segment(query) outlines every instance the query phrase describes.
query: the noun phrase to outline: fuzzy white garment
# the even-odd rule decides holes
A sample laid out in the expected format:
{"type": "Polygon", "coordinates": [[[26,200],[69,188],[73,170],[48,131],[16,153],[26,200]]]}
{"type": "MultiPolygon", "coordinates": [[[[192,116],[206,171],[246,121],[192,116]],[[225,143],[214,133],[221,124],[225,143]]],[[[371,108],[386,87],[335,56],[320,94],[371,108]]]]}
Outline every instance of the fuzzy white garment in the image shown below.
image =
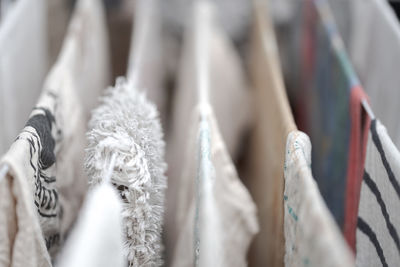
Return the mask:
{"type": "Polygon", "coordinates": [[[148,101],[144,93],[136,90],[131,83],[122,78],[118,78],[114,88],[108,88],[101,100],[101,105],[93,111],[92,117],[89,125],[92,130],[88,132],[87,136],[89,143],[86,153],[85,165],[92,186],[102,182],[103,178],[108,171],[107,167],[113,155],[115,155],[115,165],[111,177],[111,181],[119,191],[124,203],[122,213],[125,235],[124,252],[131,266],[162,266],[162,256],[163,248],[161,240],[161,235],[163,224],[164,202],[164,193],[167,183],[165,174],[166,166],[164,159],[165,144],[157,110],[154,104],[148,101]]]}
{"type": "Polygon", "coordinates": [[[111,185],[104,183],[94,188],[89,192],[81,211],[75,226],[66,243],[56,265],[59,267],[74,267],[78,266],[93,267],[120,267],[127,266],[123,254],[123,243],[122,220],[121,214],[122,208],[122,204],[119,196],[111,185]]]}
{"type": "Polygon", "coordinates": [[[284,207],[285,262],[285,266],[315,266],[338,267],[349,267],[354,266],[354,261],[353,256],[342,235],[320,194],[316,183],[312,176],[311,169],[311,144],[308,136],[302,132],[298,131],[291,131],[288,136],[286,147],[284,173],[285,179],[285,186],[283,203],[284,207]]]}
{"type": "Polygon", "coordinates": [[[46,0],[40,0],[35,1],[27,0],[19,0],[12,4],[7,13],[2,19],[0,25],[0,123],[1,127],[0,136],[0,154],[5,153],[23,127],[28,117],[40,94],[44,79],[48,69],[46,6],[46,0]]]}
{"type": "Polygon", "coordinates": [[[9,166],[7,177],[10,186],[6,190],[10,193],[0,194],[1,198],[8,195],[15,199],[16,205],[2,206],[0,210],[0,220],[10,221],[0,228],[0,247],[1,257],[12,266],[51,266],[49,254],[53,257],[57,254],[66,234],[75,220],[87,189],[87,178],[83,170],[86,124],[85,108],[81,103],[78,92],[89,90],[85,93],[97,99],[98,94],[96,89],[85,85],[98,82],[108,73],[92,74],[92,69],[86,69],[85,64],[92,61],[97,62],[92,57],[93,47],[86,44],[100,39],[96,38],[97,32],[91,29],[102,22],[102,17],[98,16],[98,12],[102,12],[102,7],[97,0],[79,0],[77,4],[59,57],[46,79],[41,95],[28,120],[25,127],[0,162],[9,166]],[[23,183],[27,183],[28,188],[24,188],[23,183]],[[20,190],[14,187],[22,185],[20,190]]]}
{"type": "Polygon", "coordinates": [[[163,123],[166,118],[166,90],[164,86],[165,71],[163,58],[164,56],[162,48],[162,35],[160,11],[160,0],[135,0],[135,14],[133,24],[129,59],[128,66],[127,76],[137,88],[143,88],[146,92],[148,99],[157,105],[163,123]]]}
{"type": "Polygon", "coordinates": [[[398,118],[399,110],[398,99],[400,99],[400,76],[398,72],[400,65],[400,24],[394,12],[387,1],[381,0],[355,0],[353,1],[345,0],[350,2],[350,18],[351,24],[346,26],[352,31],[349,36],[350,40],[344,42],[349,43],[349,54],[362,85],[369,97],[372,109],[386,127],[396,146],[400,148],[400,121],[398,118]]]}
{"type": "Polygon", "coordinates": [[[256,206],[245,186],[241,183],[218,128],[215,116],[210,106],[199,105],[192,113],[192,127],[186,143],[187,148],[179,191],[177,208],[177,226],[180,230],[172,264],[173,267],[184,266],[247,266],[247,251],[253,237],[258,231],[258,224],[256,214],[256,206]]]}

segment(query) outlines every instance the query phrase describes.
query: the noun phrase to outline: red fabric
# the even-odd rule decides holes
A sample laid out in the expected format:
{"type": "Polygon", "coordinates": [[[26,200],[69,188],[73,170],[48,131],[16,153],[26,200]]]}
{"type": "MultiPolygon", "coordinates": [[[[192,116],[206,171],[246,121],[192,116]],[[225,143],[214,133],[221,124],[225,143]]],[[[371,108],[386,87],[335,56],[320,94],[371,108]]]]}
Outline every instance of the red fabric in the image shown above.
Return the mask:
{"type": "Polygon", "coordinates": [[[354,253],[355,251],[355,243],[359,201],[360,197],[361,184],[363,177],[367,142],[371,119],[365,111],[362,105],[361,101],[368,98],[363,89],[359,86],[355,86],[351,89],[350,104],[351,129],[348,164],[345,207],[344,236],[354,253]]]}

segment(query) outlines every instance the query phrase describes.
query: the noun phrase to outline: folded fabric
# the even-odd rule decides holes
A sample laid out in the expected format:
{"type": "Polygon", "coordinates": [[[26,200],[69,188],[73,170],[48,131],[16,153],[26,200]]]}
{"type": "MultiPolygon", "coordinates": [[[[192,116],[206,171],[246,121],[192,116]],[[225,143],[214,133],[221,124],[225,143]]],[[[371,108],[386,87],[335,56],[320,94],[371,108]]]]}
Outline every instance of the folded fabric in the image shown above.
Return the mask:
{"type": "Polygon", "coordinates": [[[127,265],[123,256],[122,225],[122,219],[121,215],[122,207],[122,203],[114,188],[108,184],[103,184],[94,188],[88,195],[83,206],[73,230],[70,234],[58,260],[56,265],[59,267],[74,267],[78,266],[93,267],[122,267],[127,265]]]}
{"type": "Polygon", "coordinates": [[[247,266],[247,253],[248,247],[253,237],[258,232],[258,225],[256,215],[256,208],[247,189],[242,184],[237,174],[234,166],[230,158],[218,128],[215,116],[210,106],[199,105],[192,114],[193,123],[191,133],[188,140],[187,149],[180,187],[177,209],[177,228],[180,229],[173,259],[172,266],[247,266]]]}
{"type": "Polygon", "coordinates": [[[356,266],[396,266],[400,259],[400,217],[399,213],[400,205],[400,153],[389,136],[385,127],[381,124],[379,120],[373,120],[369,132],[366,158],[365,163],[364,175],[362,180],[359,204],[357,214],[357,230],[353,233],[356,237],[356,266]]]}
{"type": "Polygon", "coordinates": [[[48,69],[46,5],[46,0],[31,1],[29,0],[19,0],[12,4],[7,13],[2,19],[0,25],[0,124],[3,128],[0,132],[0,154],[5,153],[23,127],[30,113],[40,94],[44,79],[48,69]]]}
{"type": "Polygon", "coordinates": [[[165,144],[157,110],[154,104],[148,101],[143,92],[138,92],[131,82],[119,77],[114,88],[107,89],[106,94],[101,98],[102,104],[93,111],[89,125],[91,129],[87,135],[89,144],[86,153],[85,166],[92,186],[102,182],[107,173],[113,157],[116,159],[111,175],[111,182],[117,188],[124,203],[122,212],[124,235],[124,255],[131,266],[161,266],[163,262],[162,257],[163,249],[161,238],[164,210],[164,193],[167,183],[165,175],[166,167],[164,156],[165,144]]]}
{"type": "Polygon", "coordinates": [[[255,118],[255,125],[251,139],[248,159],[249,165],[248,175],[243,180],[249,189],[257,205],[260,230],[250,248],[249,263],[253,266],[283,266],[284,245],[283,226],[283,194],[284,176],[283,171],[286,139],[289,132],[296,129],[286,94],[280,67],[278,49],[267,7],[260,1],[256,1],[255,14],[251,43],[250,73],[255,91],[255,103],[256,107],[255,118]]]}
{"type": "Polygon", "coordinates": [[[84,65],[96,61],[88,51],[92,49],[87,43],[100,42],[96,32],[91,29],[102,23],[102,7],[98,1],[86,0],[81,0],[77,4],[60,56],[47,78],[41,95],[24,128],[1,161],[1,165],[6,164],[9,168],[7,176],[8,189],[9,193],[4,195],[12,196],[16,202],[15,206],[8,206],[1,210],[1,216],[7,216],[1,220],[15,220],[6,227],[1,227],[1,240],[8,240],[0,244],[0,252],[10,252],[2,256],[13,266],[51,266],[48,250],[52,258],[57,252],[76,217],[87,188],[87,179],[83,172],[82,166],[85,143],[85,107],[82,106],[78,92],[87,90],[86,94],[96,97],[96,90],[85,85],[92,83],[98,83],[108,73],[100,73],[92,76],[92,68],[86,69],[84,65]],[[12,225],[19,225],[16,230],[12,225]]]}
{"type": "Polygon", "coordinates": [[[308,136],[301,132],[297,131],[293,131],[288,135],[286,147],[284,172],[285,176],[284,207],[285,211],[284,215],[285,243],[285,266],[328,266],[335,267],[354,266],[354,261],[353,256],[333,218],[326,206],[318,190],[318,187],[312,176],[311,169],[311,144],[308,136]]]}

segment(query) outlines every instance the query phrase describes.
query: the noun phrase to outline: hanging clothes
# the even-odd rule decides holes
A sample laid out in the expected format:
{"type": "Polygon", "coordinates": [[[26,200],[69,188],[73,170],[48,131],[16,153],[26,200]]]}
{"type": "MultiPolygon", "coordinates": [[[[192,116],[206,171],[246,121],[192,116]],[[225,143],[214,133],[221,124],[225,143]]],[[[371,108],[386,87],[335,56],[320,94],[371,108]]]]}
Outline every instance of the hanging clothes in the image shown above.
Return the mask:
{"type": "Polygon", "coordinates": [[[33,107],[39,96],[48,67],[47,39],[46,0],[33,1],[27,0],[20,0],[12,3],[6,14],[2,19],[0,25],[0,125],[2,125],[2,129],[0,133],[0,154],[5,153],[23,127],[33,107]]]}
{"type": "Polygon", "coordinates": [[[244,181],[252,195],[257,205],[260,225],[260,232],[256,237],[250,248],[249,262],[250,266],[283,266],[284,245],[283,224],[283,193],[284,185],[283,170],[285,154],[285,146],[288,133],[296,129],[286,94],[280,67],[277,45],[266,4],[259,1],[255,1],[254,9],[255,15],[251,42],[250,73],[255,91],[255,104],[257,108],[255,114],[255,126],[251,138],[249,160],[249,173],[244,181]]]}
{"type": "Polygon", "coordinates": [[[211,107],[199,105],[192,114],[193,124],[189,142],[186,159],[184,163],[185,168],[182,174],[182,180],[177,207],[178,213],[177,228],[180,229],[172,263],[173,267],[184,266],[247,266],[247,251],[253,236],[258,232],[258,224],[256,216],[256,208],[249,193],[240,181],[235,168],[230,158],[218,128],[217,122],[211,107]]]}
{"type": "Polygon", "coordinates": [[[373,120],[369,130],[367,150],[364,173],[362,181],[359,203],[357,214],[357,230],[353,233],[356,237],[356,266],[396,266],[400,259],[400,217],[398,212],[400,208],[400,153],[388,134],[386,128],[381,124],[379,120],[373,120]]]}
{"type": "Polygon", "coordinates": [[[294,108],[300,128],[309,134],[314,148],[312,152],[313,164],[312,169],[322,195],[339,226],[346,232],[348,222],[352,220],[348,214],[353,208],[358,199],[357,192],[354,187],[362,176],[362,167],[364,163],[366,136],[369,120],[362,108],[361,103],[366,97],[345,51],[344,45],[339,34],[329,5],[326,0],[311,0],[303,3],[302,8],[303,12],[299,18],[302,30],[296,41],[298,51],[304,51],[300,57],[297,73],[300,85],[298,90],[292,98],[294,102],[294,108]]]}
{"type": "Polygon", "coordinates": [[[138,89],[144,89],[150,101],[156,104],[160,114],[162,123],[166,124],[166,116],[167,92],[164,83],[165,76],[164,55],[162,48],[162,32],[161,25],[160,0],[140,0],[135,2],[135,12],[132,33],[127,74],[137,86],[138,89]]]}
{"type": "MultiPolygon", "coordinates": [[[[209,35],[209,42],[206,49],[207,53],[210,79],[209,101],[210,101],[216,116],[222,136],[231,157],[235,158],[239,151],[242,138],[251,122],[251,115],[249,91],[247,90],[245,77],[239,56],[226,35],[213,19],[209,35]]],[[[181,188],[182,163],[185,158],[186,147],[182,145],[182,140],[186,140],[189,132],[192,112],[199,100],[195,85],[197,81],[195,62],[195,35],[192,28],[188,27],[185,36],[177,88],[174,95],[170,130],[167,140],[167,155],[169,183],[167,193],[166,228],[167,249],[175,246],[175,238],[180,231],[175,222],[176,215],[177,197],[181,188]]],[[[172,251],[167,251],[167,255],[172,255],[172,251]]]]}
{"type": "Polygon", "coordinates": [[[285,266],[343,266],[354,267],[354,260],[353,256],[333,218],[326,206],[318,190],[318,187],[312,176],[311,169],[311,144],[308,136],[301,132],[297,131],[293,131],[288,135],[286,147],[284,172],[285,176],[284,207],[285,211],[284,215],[285,243],[285,266]]]}
{"type": "Polygon", "coordinates": [[[148,101],[144,93],[136,90],[131,81],[119,77],[115,86],[108,89],[102,99],[101,105],[94,110],[89,124],[90,130],[87,135],[89,144],[86,153],[85,165],[92,187],[103,181],[112,157],[115,157],[115,164],[112,169],[111,182],[117,188],[124,203],[122,212],[124,233],[124,254],[130,266],[162,266],[163,262],[162,257],[163,249],[161,238],[163,224],[164,202],[164,192],[166,188],[167,181],[165,176],[166,166],[164,159],[164,153],[165,145],[158,113],[155,105],[148,101]]]}
{"type": "MultiPolygon", "coordinates": [[[[50,258],[55,256],[65,237],[75,219],[87,188],[87,179],[83,172],[82,164],[83,160],[83,150],[85,146],[85,109],[80,102],[81,97],[77,92],[86,91],[86,95],[96,98],[96,91],[92,90],[87,85],[91,83],[99,83],[108,73],[98,71],[97,75],[92,75],[92,70],[99,66],[91,68],[91,63],[96,64],[99,59],[93,59],[92,43],[100,46],[103,39],[99,37],[97,30],[103,25],[102,7],[98,1],[86,0],[81,0],[77,4],[60,56],[46,79],[41,95],[24,128],[10,148],[1,160],[0,165],[7,165],[9,169],[6,178],[1,186],[5,196],[15,198],[15,204],[4,207],[0,210],[2,221],[10,221],[5,227],[1,227],[1,240],[9,240],[0,244],[7,247],[0,250],[10,252],[2,256],[6,265],[17,266],[51,266],[50,258]]],[[[103,58],[107,54],[95,55],[103,58]]],[[[5,203],[10,203],[6,198],[5,203]]]]}
{"type": "Polygon", "coordinates": [[[398,118],[399,109],[397,100],[400,96],[400,91],[397,89],[400,82],[397,65],[400,60],[400,26],[397,18],[387,1],[369,0],[364,1],[356,0],[351,2],[351,18],[352,23],[349,27],[352,33],[349,42],[349,53],[356,70],[364,87],[370,98],[372,108],[377,116],[387,128],[390,136],[393,138],[393,141],[399,148],[400,144],[400,122],[398,118]]]}
{"type": "MultiPolygon", "coordinates": [[[[219,87],[213,75],[213,70],[215,42],[218,41],[220,46],[224,47],[224,40],[220,34],[215,21],[215,8],[209,1],[203,1],[196,4],[193,12],[193,22],[190,35],[186,36],[185,56],[183,64],[190,73],[181,71],[182,75],[191,74],[186,79],[181,92],[191,91],[192,96],[197,94],[197,100],[190,100],[193,104],[190,120],[192,124],[190,131],[182,131],[189,134],[185,147],[186,154],[182,157],[180,179],[174,182],[177,187],[176,214],[174,220],[175,226],[166,230],[171,230],[174,246],[172,266],[246,266],[246,252],[253,236],[258,230],[258,224],[256,218],[256,208],[248,192],[238,177],[229,155],[227,147],[217,125],[218,116],[214,111],[213,97],[220,95],[226,87],[219,87]]],[[[231,97],[236,93],[233,86],[231,97]]]]}
{"type": "Polygon", "coordinates": [[[94,188],[87,196],[77,221],[57,261],[57,267],[74,267],[78,266],[93,267],[122,267],[127,265],[123,256],[123,244],[122,219],[121,214],[122,208],[122,204],[119,196],[111,185],[103,184],[94,188]]]}

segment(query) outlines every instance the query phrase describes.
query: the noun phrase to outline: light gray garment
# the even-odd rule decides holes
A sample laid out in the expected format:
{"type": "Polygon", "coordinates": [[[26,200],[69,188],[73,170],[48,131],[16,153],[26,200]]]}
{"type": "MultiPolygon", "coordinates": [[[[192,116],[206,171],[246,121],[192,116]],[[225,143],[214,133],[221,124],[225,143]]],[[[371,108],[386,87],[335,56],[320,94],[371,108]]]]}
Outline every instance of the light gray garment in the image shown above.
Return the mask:
{"type": "Polygon", "coordinates": [[[339,26],[340,32],[343,36],[349,55],[364,89],[369,96],[371,106],[376,116],[380,118],[385,125],[396,146],[400,146],[400,120],[397,118],[400,110],[398,103],[398,99],[400,99],[400,75],[398,74],[400,58],[400,24],[394,12],[386,0],[342,0],[338,1],[332,0],[329,2],[338,8],[333,9],[335,18],[339,26]]]}
{"type": "Polygon", "coordinates": [[[0,22],[0,123],[1,127],[0,136],[0,154],[4,154],[23,127],[34,105],[38,99],[48,67],[47,39],[46,6],[45,0],[39,0],[35,1],[27,0],[19,0],[12,4],[7,13],[0,22]]]}
{"type": "Polygon", "coordinates": [[[175,248],[172,266],[193,266],[194,262],[198,266],[247,266],[247,251],[253,237],[258,231],[258,224],[256,214],[256,206],[245,186],[241,183],[218,128],[215,116],[210,106],[199,105],[192,113],[192,127],[185,146],[187,148],[186,152],[178,195],[176,228],[180,230],[175,248]]]}
{"type": "MultiPolygon", "coordinates": [[[[229,154],[234,158],[237,154],[242,137],[250,122],[250,97],[240,59],[229,39],[216,22],[216,16],[213,16],[209,33],[209,42],[204,52],[209,61],[208,65],[209,71],[209,99],[218,120],[220,129],[229,154]]],[[[169,182],[167,192],[166,228],[167,244],[167,250],[173,246],[176,234],[174,230],[176,226],[174,221],[177,202],[176,196],[180,186],[179,181],[182,170],[182,165],[185,155],[185,147],[182,143],[187,137],[191,120],[190,115],[194,107],[198,103],[199,99],[197,90],[198,80],[196,76],[197,66],[196,68],[195,50],[196,42],[195,37],[196,33],[193,26],[187,28],[176,90],[174,95],[171,122],[171,128],[167,136],[167,157],[169,182]]]]}
{"type": "Polygon", "coordinates": [[[164,66],[162,44],[162,37],[160,5],[160,0],[135,0],[135,11],[132,32],[129,58],[127,76],[129,80],[133,83],[135,87],[145,92],[150,101],[154,102],[158,109],[163,122],[165,123],[166,107],[167,97],[164,82],[165,70],[164,66]]]}

